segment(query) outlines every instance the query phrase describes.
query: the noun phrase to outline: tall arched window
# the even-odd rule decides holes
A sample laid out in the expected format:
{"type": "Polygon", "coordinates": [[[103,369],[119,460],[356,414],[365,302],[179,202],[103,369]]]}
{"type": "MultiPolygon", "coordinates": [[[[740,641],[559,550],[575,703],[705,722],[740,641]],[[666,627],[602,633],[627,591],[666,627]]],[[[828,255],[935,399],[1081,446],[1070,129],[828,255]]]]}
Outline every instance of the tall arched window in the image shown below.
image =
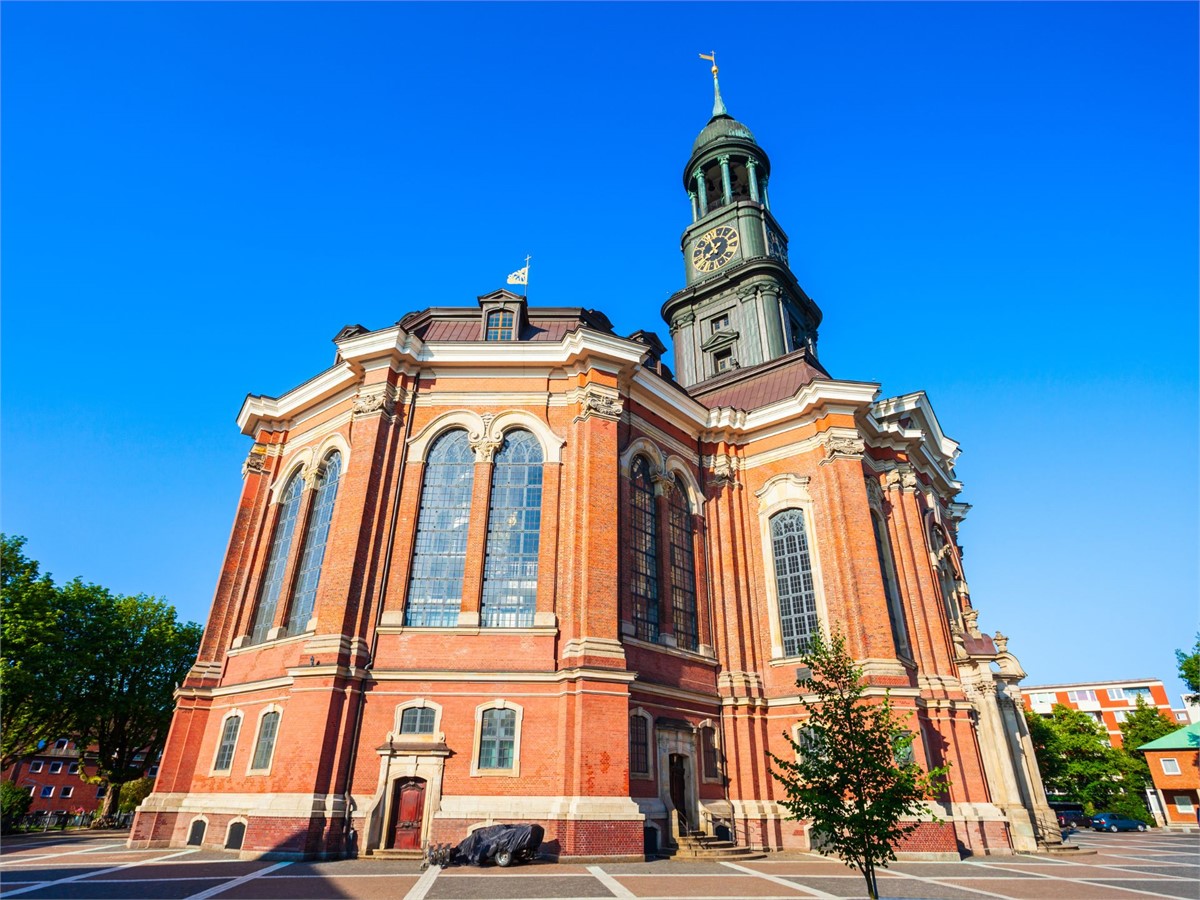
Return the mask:
{"type": "Polygon", "coordinates": [[[263,715],[259,724],[259,732],[251,763],[251,770],[270,770],[280,717],[280,713],[276,711],[270,711],[263,715]]]}
{"type": "Polygon", "coordinates": [[[897,654],[911,656],[904,613],[899,594],[897,580],[886,526],[878,512],[872,511],[871,515],[877,550],[877,554],[882,575],[890,625],[897,654]]]}
{"type": "Polygon", "coordinates": [[[630,738],[630,774],[650,775],[649,735],[646,716],[636,713],[629,718],[630,738]]]}
{"type": "Polygon", "coordinates": [[[669,499],[669,530],[671,551],[673,624],[677,645],[692,650],[698,649],[698,638],[693,519],[690,510],[685,486],[677,475],[669,499]]]}
{"type": "Polygon", "coordinates": [[[799,509],[786,509],[771,517],[770,524],[776,589],[779,607],[779,616],[785,656],[795,656],[805,651],[809,640],[817,631],[816,593],[803,511],[799,509]]]}
{"type": "Polygon", "coordinates": [[[405,616],[406,626],[457,626],[461,603],[475,460],[465,430],[452,430],[439,437],[433,444],[427,457],[418,516],[418,523],[405,616]]]}
{"type": "Polygon", "coordinates": [[[341,471],[341,454],[334,450],[325,459],[319,471],[314,502],[308,520],[303,539],[301,560],[294,595],[286,629],[286,634],[298,634],[304,631],[312,614],[341,471]]]}
{"type": "Polygon", "coordinates": [[[507,433],[494,461],[492,479],[487,542],[481,610],[481,624],[485,627],[528,627],[533,625],[536,603],[543,469],[543,453],[539,441],[527,430],[515,430],[507,433]]]}
{"type": "Polygon", "coordinates": [[[659,635],[658,544],[655,508],[655,496],[649,460],[642,456],[636,456],[631,464],[630,507],[629,526],[631,555],[632,559],[630,587],[633,606],[633,622],[636,638],[656,643],[659,635]]]}
{"type": "Polygon", "coordinates": [[[260,643],[266,640],[272,625],[283,585],[284,577],[303,490],[303,481],[298,470],[286,484],[279,505],[279,511],[263,580],[260,588],[256,615],[251,635],[251,643],[260,643]]]}

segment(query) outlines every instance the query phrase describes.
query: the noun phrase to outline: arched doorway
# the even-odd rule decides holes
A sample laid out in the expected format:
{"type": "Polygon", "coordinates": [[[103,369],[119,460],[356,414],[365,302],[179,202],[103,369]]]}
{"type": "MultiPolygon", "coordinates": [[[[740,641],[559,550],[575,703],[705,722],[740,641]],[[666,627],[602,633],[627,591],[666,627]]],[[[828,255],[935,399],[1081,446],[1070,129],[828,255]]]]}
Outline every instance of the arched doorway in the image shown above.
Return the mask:
{"type": "Polygon", "coordinates": [[[669,757],[669,796],[676,811],[684,817],[685,822],[680,823],[689,831],[693,829],[694,824],[691,820],[688,785],[687,758],[683,754],[671,753],[669,757]]]}
{"type": "Polygon", "coordinates": [[[404,778],[395,780],[388,831],[388,849],[420,849],[423,828],[426,787],[425,780],[417,778],[404,778]]]}

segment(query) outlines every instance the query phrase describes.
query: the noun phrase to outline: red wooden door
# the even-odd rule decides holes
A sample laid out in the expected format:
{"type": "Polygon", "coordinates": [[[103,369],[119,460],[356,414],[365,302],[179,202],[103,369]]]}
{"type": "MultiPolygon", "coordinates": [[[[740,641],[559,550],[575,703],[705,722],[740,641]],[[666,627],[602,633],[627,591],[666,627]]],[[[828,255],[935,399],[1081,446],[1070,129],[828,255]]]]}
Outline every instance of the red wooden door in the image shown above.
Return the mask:
{"type": "Polygon", "coordinates": [[[408,779],[397,783],[393,803],[393,822],[392,849],[419,849],[421,845],[421,837],[426,783],[421,779],[408,779]]]}

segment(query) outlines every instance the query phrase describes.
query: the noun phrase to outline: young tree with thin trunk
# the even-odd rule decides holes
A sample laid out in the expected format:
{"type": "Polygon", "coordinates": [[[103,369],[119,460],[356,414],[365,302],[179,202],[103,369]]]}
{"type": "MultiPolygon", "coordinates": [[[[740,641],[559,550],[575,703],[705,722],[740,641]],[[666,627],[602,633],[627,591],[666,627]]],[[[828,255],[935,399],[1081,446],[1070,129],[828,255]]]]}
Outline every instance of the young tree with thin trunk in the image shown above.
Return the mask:
{"type": "Polygon", "coordinates": [[[809,675],[797,681],[806,714],[798,742],[784,734],[796,753],[794,762],[771,754],[775,766],[772,773],[787,795],[781,802],[794,818],[811,820],[814,846],[837,857],[863,875],[870,898],[878,898],[876,871],[895,859],[895,845],[920,826],[922,817],[939,822],[925,802],[948,788],[947,766],[925,771],[912,759],[913,734],[905,727],[904,718],[893,711],[887,694],[878,699],[867,697],[862,671],[846,651],[844,638],[838,634],[827,640],[819,635],[812,640],[802,658],[809,675]]]}

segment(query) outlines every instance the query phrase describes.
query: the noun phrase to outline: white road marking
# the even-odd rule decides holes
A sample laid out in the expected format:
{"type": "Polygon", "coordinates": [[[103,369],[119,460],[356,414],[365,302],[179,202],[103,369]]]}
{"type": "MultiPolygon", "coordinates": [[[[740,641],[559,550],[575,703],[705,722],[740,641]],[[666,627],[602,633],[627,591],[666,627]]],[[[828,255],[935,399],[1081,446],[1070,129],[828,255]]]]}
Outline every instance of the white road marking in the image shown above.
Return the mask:
{"type": "Polygon", "coordinates": [[[184,900],[205,900],[241,884],[251,881],[292,864],[290,860],[277,863],[233,880],[227,881],[201,892],[189,896],[184,900]]]}
{"type": "MultiPolygon", "coordinates": [[[[22,863],[30,863],[38,860],[91,853],[125,846],[123,841],[80,850],[69,851],[58,853],[47,853],[40,856],[15,858],[0,861],[0,867],[16,865],[22,863]]],[[[20,851],[10,851],[10,856],[20,851]]]]}
{"type": "Polygon", "coordinates": [[[636,896],[613,877],[605,872],[600,866],[590,865],[586,867],[587,871],[599,881],[617,897],[622,898],[632,898],[636,896]]]}
{"type": "Polygon", "coordinates": [[[802,885],[779,876],[767,874],[741,865],[722,860],[721,865],[745,874],[752,875],[795,890],[805,891],[820,898],[828,898],[828,900],[837,900],[836,895],[823,892],[813,887],[802,885]]]}
{"type": "MultiPolygon", "coordinates": [[[[47,882],[39,882],[11,891],[5,892],[3,897],[7,898],[31,891],[49,887],[83,880],[145,864],[145,861],[139,860],[132,862],[104,869],[82,873],[74,876],[47,882]]],[[[198,852],[194,849],[187,849],[150,861],[157,862],[179,856],[198,852]]]]}
{"type": "Polygon", "coordinates": [[[405,896],[404,900],[424,900],[442,870],[441,866],[431,865],[426,870],[405,896]]]}

